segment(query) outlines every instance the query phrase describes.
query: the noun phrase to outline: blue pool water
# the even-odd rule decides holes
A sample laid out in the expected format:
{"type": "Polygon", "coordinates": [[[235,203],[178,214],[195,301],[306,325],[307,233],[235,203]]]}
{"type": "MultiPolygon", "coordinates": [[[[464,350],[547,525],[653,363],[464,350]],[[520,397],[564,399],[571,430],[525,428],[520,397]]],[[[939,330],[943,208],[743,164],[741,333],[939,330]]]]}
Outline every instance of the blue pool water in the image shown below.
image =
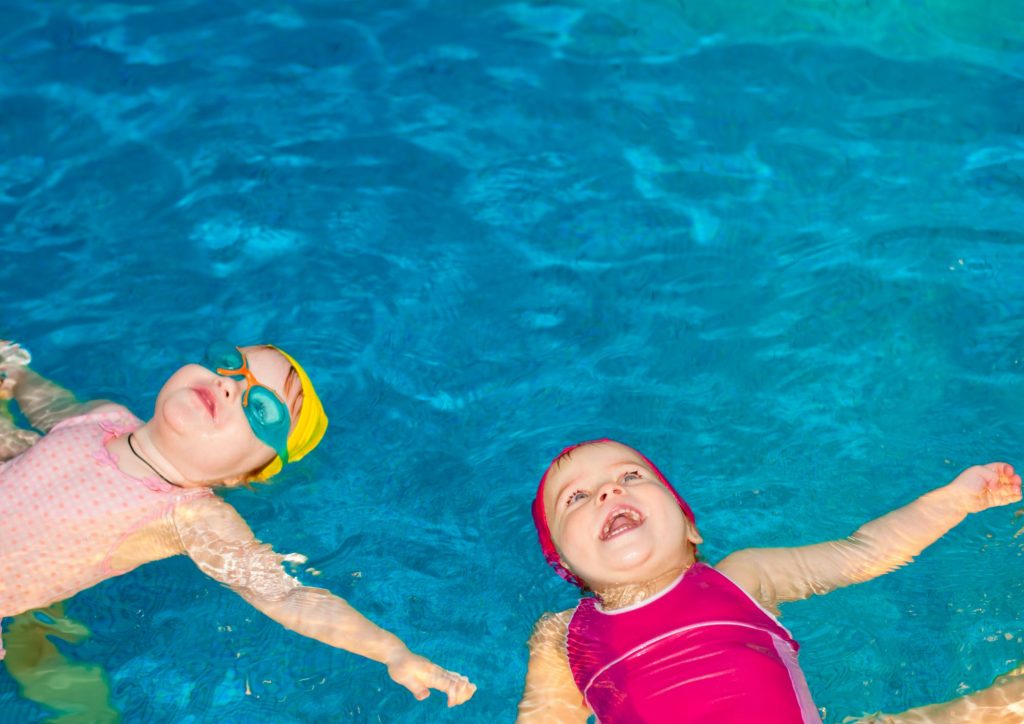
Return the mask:
{"type": "MultiPolygon", "coordinates": [[[[13,0],[0,6],[0,336],[24,341],[40,369],[86,397],[115,398],[145,417],[165,376],[216,338],[275,341],[305,360],[331,413],[332,427],[322,449],[270,486],[229,495],[264,541],[307,554],[326,585],[421,652],[474,678],[480,691],[467,706],[447,712],[439,696],[418,704],[377,665],[286,632],[180,559],[157,563],[78,595],[67,608],[94,633],[72,656],[104,665],[126,722],[512,721],[526,664],[525,642],[539,613],[572,605],[574,592],[544,567],[527,508],[542,467],[563,444],[600,435],[620,437],[646,451],[684,491],[697,512],[710,559],[746,546],[807,543],[835,537],[945,481],[969,464],[1002,458],[1024,467],[1024,12],[1016,2],[821,3],[618,1],[560,2],[177,2],[107,4],[13,0]]],[[[877,581],[783,609],[826,722],[870,710],[896,711],[985,685],[1024,655],[1021,518],[1009,507],[971,518],[909,568],[877,581]]],[[[37,721],[43,714],[0,672],[0,721],[37,721]]]]}

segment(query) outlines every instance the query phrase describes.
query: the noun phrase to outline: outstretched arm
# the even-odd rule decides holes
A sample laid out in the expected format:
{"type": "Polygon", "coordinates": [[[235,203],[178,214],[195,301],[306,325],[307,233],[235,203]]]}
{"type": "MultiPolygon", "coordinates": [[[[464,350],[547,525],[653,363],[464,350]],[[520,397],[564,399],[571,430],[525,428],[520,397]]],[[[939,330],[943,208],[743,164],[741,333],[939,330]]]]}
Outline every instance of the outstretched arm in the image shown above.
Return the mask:
{"type": "Polygon", "coordinates": [[[523,695],[519,704],[517,723],[524,724],[534,722],[541,723],[586,722],[591,713],[574,681],[569,664],[566,649],[566,638],[568,623],[573,612],[569,610],[556,614],[545,614],[537,622],[529,642],[530,655],[523,695]]]}
{"type": "Polygon", "coordinates": [[[22,453],[39,439],[39,434],[33,431],[18,428],[7,415],[5,400],[0,399],[0,463],[8,460],[22,453]]]}
{"type": "Polygon", "coordinates": [[[42,377],[27,366],[30,358],[26,351],[16,344],[5,340],[0,340],[0,373],[9,387],[11,394],[18,404],[21,411],[32,426],[46,432],[63,420],[92,410],[106,402],[98,401],[82,403],[68,390],[42,377]]]}
{"type": "MultiPolygon", "coordinates": [[[[13,397],[15,384],[14,380],[10,378],[0,364],[0,462],[8,460],[23,452],[38,440],[39,434],[33,431],[18,428],[8,409],[8,400],[13,397]]],[[[0,357],[4,352],[0,350],[0,357]]]]}
{"type": "Polygon", "coordinates": [[[256,608],[289,629],[332,646],[350,651],[386,665],[392,679],[409,690],[418,699],[426,699],[431,687],[447,694],[449,707],[461,704],[471,698],[476,688],[467,678],[447,670],[411,652],[398,637],[373,623],[342,599],[323,589],[304,586],[283,569],[285,561],[305,561],[302,556],[282,556],[254,538],[251,530],[234,508],[218,498],[211,497],[181,506],[175,512],[175,524],[183,549],[205,573],[230,587],[256,608]]]}
{"type": "Polygon", "coordinates": [[[857,720],[856,724],[1020,724],[1024,719],[1024,677],[1019,667],[996,679],[990,687],[958,698],[948,702],[918,707],[896,714],[873,714],[857,720]]]}
{"type": "Polygon", "coordinates": [[[1006,462],[970,467],[947,485],[927,493],[911,503],[864,525],[848,538],[803,547],[738,550],[716,566],[769,609],[775,610],[778,603],[801,599],[855,583],[863,582],[892,571],[907,563],[971,513],[1021,501],[1021,479],[1006,462]]]}

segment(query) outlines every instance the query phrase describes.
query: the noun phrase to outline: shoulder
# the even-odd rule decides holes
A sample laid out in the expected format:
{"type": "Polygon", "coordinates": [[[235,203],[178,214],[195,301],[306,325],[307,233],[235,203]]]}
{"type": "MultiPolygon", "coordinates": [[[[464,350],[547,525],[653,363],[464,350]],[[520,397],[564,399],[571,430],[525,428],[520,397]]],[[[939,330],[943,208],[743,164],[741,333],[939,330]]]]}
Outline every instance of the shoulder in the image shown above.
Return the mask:
{"type": "Polygon", "coordinates": [[[574,608],[558,612],[544,612],[535,623],[529,642],[530,649],[547,647],[553,645],[564,647],[565,639],[567,634],[569,623],[576,609],[574,608]]]}
{"type": "Polygon", "coordinates": [[[717,571],[725,575],[736,583],[756,572],[758,565],[757,549],[743,549],[730,554],[712,566],[717,571]]]}
{"type": "Polygon", "coordinates": [[[81,404],[83,414],[117,414],[136,419],[135,415],[123,405],[105,400],[99,400],[81,404]]]}
{"type": "Polygon", "coordinates": [[[199,540],[208,542],[212,538],[222,541],[247,542],[254,538],[254,534],[244,519],[234,507],[216,495],[207,495],[193,498],[176,505],[173,511],[173,516],[179,535],[186,544],[199,540]]]}
{"type": "Polygon", "coordinates": [[[555,613],[551,612],[545,613],[536,621],[528,643],[529,653],[529,669],[533,676],[548,680],[553,676],[561,677],[571,669],[568,654],[568,625],[576,608],[555,613]]]}
{"type": "Polygon", "coordinates": [[[143,422],[122,405],[106,401],[96,401],[76,405],[64,412],[47,432],[51,432],[60,428],[91,424],[104,424],[119,432],[123,430],[133,430],[143,422]]]}
{"type": "Polygon", "coordinates": [[[734,552],[712,567],[723,575],[762,606],[777,615],[778,611],[778,605],[777,596],[772,585],[771,579],[764,567],[764,549],[750,548],[734,552]]]}

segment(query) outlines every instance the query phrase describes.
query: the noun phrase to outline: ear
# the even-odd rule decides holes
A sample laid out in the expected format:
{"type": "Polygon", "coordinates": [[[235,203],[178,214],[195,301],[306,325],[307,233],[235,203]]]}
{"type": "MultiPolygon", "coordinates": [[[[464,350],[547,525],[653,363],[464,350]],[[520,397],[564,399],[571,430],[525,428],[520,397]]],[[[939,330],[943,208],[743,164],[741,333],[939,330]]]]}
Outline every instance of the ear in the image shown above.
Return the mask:
{"type": "Polygon", "coordinates": [[[556,552],[558,552],[558,562],[560,566],[571,573],[575,574],[571,566],[567,560],[561,554],[556,547],[556,552]]]}
{"type": "Polygon", "coordinates": [[[703,539],[695,525],[691,524],[687,532],[686,539],[695,546],[703,543],[703,539]]]}
{"type": "Polygon", "coordinates": [[[229,489],[239,487],[245,484],[249,481],[249,475],[238,475],[223,480],[213,487],[220,487],[229,489]]]}
{"type": "Polygon", "coordinates": [[[569,561],[562,555],[560,551],[558,551],[559,555],[558,561],[561,566],[567,571],[573,575],[577,575],[569,561]]]}

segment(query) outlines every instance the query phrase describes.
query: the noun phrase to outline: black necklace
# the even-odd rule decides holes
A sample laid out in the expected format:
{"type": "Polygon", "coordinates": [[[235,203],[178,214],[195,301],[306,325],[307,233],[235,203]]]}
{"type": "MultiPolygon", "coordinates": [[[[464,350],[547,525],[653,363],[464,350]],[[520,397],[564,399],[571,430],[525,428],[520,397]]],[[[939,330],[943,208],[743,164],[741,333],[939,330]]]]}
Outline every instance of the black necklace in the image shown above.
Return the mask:
{"type": "Polygon", "coordinates": [[[164,476],[150,463],[144,458],[140,454],[135,448],[133,444],[133,433],[129,433],[127,440],[129,448],[136,458],[142,462],[161,479],[170,485],[181,488],[185,486],[171,481],[164,476]]]}

